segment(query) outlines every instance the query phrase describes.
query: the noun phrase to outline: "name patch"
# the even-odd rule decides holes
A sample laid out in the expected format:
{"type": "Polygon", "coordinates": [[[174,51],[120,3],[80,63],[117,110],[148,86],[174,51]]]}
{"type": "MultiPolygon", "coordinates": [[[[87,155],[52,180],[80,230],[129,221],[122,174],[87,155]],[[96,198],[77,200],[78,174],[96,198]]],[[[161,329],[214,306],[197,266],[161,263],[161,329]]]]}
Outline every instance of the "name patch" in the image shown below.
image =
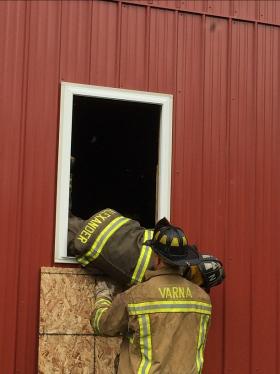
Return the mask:
{"type": "Polygon", "coordinates": [[[162,298],[180,299],[185,298],[192,298],[192,294],[190,288],[188,287],[178,287],[174,286],[172,287],[168,287],[158,288],[159,291],[162,298]]]}
{"type": "Polygon", "coordinates": [[[90,239],[92,235],[100,225],[115,213],[116,212],[110,209],[106,209],[99,214],[95,215],[95,217],[89,221],[77,237],[77,238],[81,243],[86,244],[89,239],[90,239]]]}

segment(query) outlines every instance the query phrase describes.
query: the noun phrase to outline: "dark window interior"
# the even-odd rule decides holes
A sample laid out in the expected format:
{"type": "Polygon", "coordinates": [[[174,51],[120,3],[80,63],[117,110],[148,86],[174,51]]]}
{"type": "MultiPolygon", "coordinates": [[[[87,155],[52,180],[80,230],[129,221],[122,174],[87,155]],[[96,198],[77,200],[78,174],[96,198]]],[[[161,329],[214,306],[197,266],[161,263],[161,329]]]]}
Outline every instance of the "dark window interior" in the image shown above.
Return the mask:
{"type": "Polygon", "coordinates": [[[144,227],[153,227],[155,222],[156,198],[156,184],[158,157],[158,146],[161,105],[79,96],[75,95],[73,103],[72,142],[71,155],[76,159],[72,171],[72,213],[77,216],[86,219],[98,211],[108,207],[116,210],[124,215],[140,221],[144,227]]]}

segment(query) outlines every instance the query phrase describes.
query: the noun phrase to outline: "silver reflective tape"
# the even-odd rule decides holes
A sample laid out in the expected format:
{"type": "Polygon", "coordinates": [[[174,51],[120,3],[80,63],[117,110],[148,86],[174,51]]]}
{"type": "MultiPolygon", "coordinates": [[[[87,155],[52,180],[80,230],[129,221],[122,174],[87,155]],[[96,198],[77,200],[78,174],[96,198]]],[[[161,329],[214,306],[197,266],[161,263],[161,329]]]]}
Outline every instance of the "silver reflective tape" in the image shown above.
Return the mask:
{"type": "Polygon", "coordinates": [[[89,260],[91,259],[92,260],[98,257],[100,254],[104,246],[114,232],[123,225],[130,220],[124,217],[119,217],[114,221],[116,222],[112,223],[113,221],[108,225],[111,228],[105,228],[104,230],[96,240],[96,241],[93,245],[89,254],[86,254],[86,256],[89,260]]]}
{"type": "Polygon", "coordinates": [[[184,302],[173,302],[167,301],[169,302],[151,303],[144,303],[144,305],[138,304],[129,304],[128,307],[129,314],[138,314],[164,312],[168,313],[169,312],[187,312],[196,311],[199,313],[211,314],[211,304],[184,302]]]}
{"type": "Polygon", "coordinates": [[[138,315],[140,330],[140,345],[142,357],[139,369],[138,370],[138,374],[148,374],[151,366],[152,358],[152,344],[151,339],[150,320],[149,315],[140,315],[139,317],[138,315]]]}
{"type": "Polygon", "coordinates": [[[200,320],[200,324],[198,340],[197,353],[196,364],[197,362],[197,368],[198,374],[201,374],[202,372],[203,365],[204,361],[204,350],[206,339],[207,328],[209,320],[209,316],[202,315],[200,320]]]}
{"type": "MultiPolygon", "coordinates": [[[[133,274],[131,284],[138,282],[141,282],[146,271],[148,266],[152,251],[152,249],[148,246],[144,244],[142,246],[142,247],[138,261],[133,274]]],[[[144,243],[148,240],[152,239],[153,233],[151,230],[146,230],[144,234],[143,242],[144,243]]]]}

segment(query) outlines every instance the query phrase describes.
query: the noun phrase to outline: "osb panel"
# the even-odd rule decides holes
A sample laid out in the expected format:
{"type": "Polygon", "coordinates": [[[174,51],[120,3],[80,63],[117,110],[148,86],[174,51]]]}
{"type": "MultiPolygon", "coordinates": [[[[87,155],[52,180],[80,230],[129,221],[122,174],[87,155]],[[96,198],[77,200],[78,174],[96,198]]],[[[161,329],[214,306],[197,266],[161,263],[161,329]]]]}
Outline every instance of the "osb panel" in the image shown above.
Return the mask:
{"type": "Polygon", "coordinates": [[[39,345],[39,373],[42,374],[114,374],[115,359],[119,351],[121,338],[109,338],[93,337],[90,323],[90,317],[94,301],[94,291],[95,279],[87,274],[81,269],[73,268],[69,269],[63,268],[47,268],[45,267],[41,269],[41,275],[39,345]]]}
{"type": "Polygon", "coordinates": [[[93,308],[94,282],[94,278],[83,274],[77,269],[75,274],[72,269],[69,273],[65,269],[61,269],[61,273],[51,271],[47,272],[44,267],[44,272],[42,272],[41,277],[40,308],[40,333],[74,333],[79,334],[88,333],[92,333],[89,319],[91,311],[93,308]]]}
{"type": "Polygon", "coordinates": [[[39,374],[91,374],[95,373],[94,368],[94,336],[69,336],[65,335],[59,336],[44,335],[39,337],[39,374]]]}
{"type": "Polygon", "coordinates": [[[119,353],[120,349],[121,338],[113,338],[95,337],[95,370],[94,374],[111,374],[115,373],[115,363],[116,357],[119,353]]]}

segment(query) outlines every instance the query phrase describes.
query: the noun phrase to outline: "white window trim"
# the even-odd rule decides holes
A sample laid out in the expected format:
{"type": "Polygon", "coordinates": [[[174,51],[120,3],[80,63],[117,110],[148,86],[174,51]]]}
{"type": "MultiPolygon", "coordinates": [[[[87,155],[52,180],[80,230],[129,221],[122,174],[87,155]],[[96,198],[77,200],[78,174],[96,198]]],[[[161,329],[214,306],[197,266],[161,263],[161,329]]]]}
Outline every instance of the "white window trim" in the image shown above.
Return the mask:
{"type": "Polygon", "coordinates": [[[157,200],[157,207],[156,218],[159,219],[163,217],[170,218],[171,178],[172,150],[172,118],[173,96],[168,94],[155,93],[129,90],[71,83],[67,82],[61,82],[60,120],[58,162],[57,187],[56,218],[55,247],[55,263],[76,263],[75,259],[71,257],[67,257],[67,241],[68,219],[69,197],[70,162],[71,150],[72,117],[73,105],[73,96],[77,95],[138,102],[157,104],[162,106],[160,122],[158,183],[157,200]]]}

